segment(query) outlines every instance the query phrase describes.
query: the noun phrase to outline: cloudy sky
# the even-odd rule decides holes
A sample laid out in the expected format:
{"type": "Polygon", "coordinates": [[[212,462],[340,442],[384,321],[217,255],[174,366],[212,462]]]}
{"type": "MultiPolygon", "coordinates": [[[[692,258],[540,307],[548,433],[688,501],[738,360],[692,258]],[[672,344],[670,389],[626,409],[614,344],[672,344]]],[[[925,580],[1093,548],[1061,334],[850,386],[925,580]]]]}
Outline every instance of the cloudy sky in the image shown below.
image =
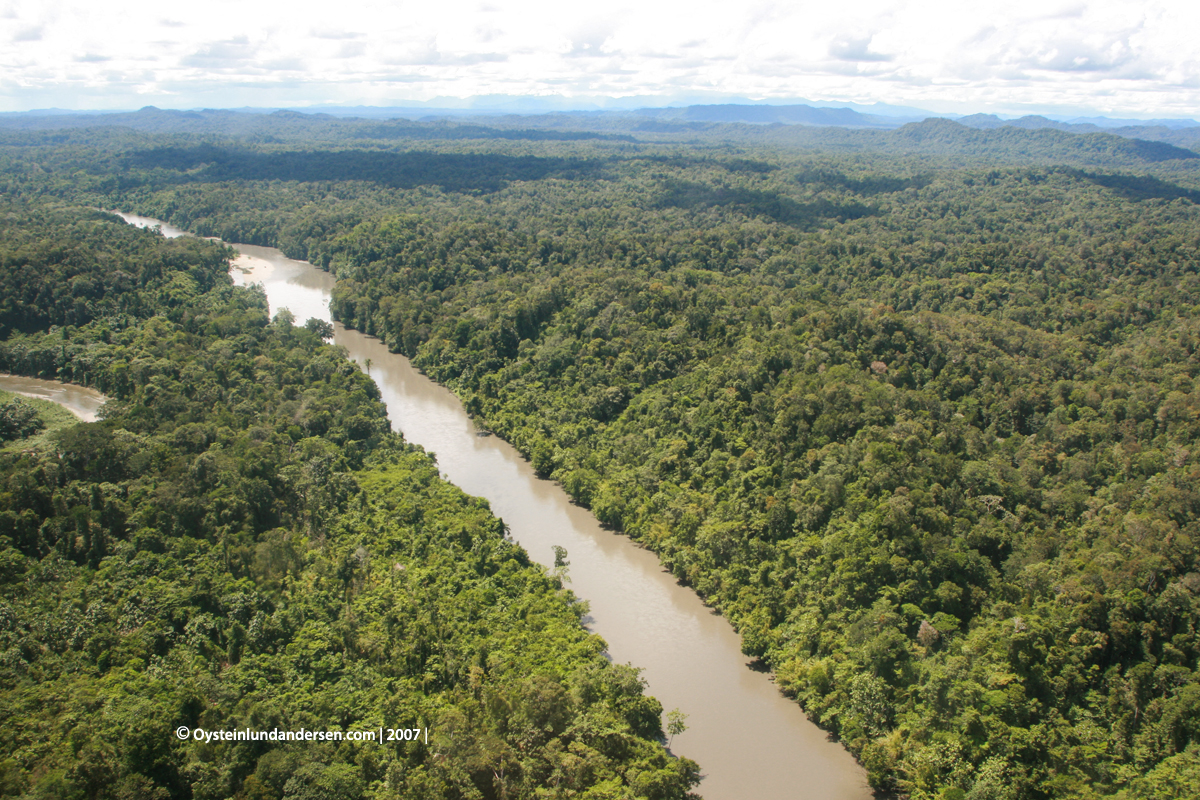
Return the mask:
{"type": "Polygon", "coordinates": [[[46,108],[101,109],[338,105],[382,105],[496,94],[679,99],[737,97],[904,104],[940,111],[1099,113],[1120,116],[1200,117],[1200,3],[1178,0],[1115,1],[989,0],[973,5],[963,0],[873,0],[760,2],[738,7],[729,0],[549,2],[544,0],[389,0],[346,0],[309,5],[258,0],[181,0],[159,4],[114,0],[0,0],[0,111],[46,108]]]}

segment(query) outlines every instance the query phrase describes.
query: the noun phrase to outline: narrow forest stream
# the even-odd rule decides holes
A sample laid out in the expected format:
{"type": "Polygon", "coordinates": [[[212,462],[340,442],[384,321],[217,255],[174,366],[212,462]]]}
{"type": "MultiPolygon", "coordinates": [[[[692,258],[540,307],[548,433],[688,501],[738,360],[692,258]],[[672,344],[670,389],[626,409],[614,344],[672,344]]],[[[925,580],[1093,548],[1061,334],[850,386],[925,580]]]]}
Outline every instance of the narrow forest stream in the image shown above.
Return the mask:
{"type": "MultiPolygon", "coordinates": [[[[706,775],[698,791],[709,800],[863,800],[872,796],[863,770],[846,751],[806,718],[797,705],[781,694],[766,674],[750,670],[733,627],[661,567],[655,555],[626,537],[602,528],[589,511],[573,504],[558,484],[537,478],[531,466],[509,444],[493,436],[480,435],[456,396],[416,371],[405,357],[389,352],[381,341],[335,323],[335,340],[378,384],[394,428],[435,454],[444,476],[468,493],[484,497],[535,561],[551,566],[555,544],[568,549],[570,587],[591,605],[585,625],[606,640],[611,659],[641,668],[651,693],[669,710],[676,708],[687,714],[687,731],[673,739],[673,752],[696,760],[706,775]]],[[[286,306],[300,323],[312,316],[330,321],[329,300],[335,278],[307,263],[290,260],[274,249],[233,244],[241,254],[232,271],[236,284],[263,284],[273,313],[286,306]]],[[[166,236],[185,233],[152,219],[122,214],[132,225],[159,226],[166,236]]]]}

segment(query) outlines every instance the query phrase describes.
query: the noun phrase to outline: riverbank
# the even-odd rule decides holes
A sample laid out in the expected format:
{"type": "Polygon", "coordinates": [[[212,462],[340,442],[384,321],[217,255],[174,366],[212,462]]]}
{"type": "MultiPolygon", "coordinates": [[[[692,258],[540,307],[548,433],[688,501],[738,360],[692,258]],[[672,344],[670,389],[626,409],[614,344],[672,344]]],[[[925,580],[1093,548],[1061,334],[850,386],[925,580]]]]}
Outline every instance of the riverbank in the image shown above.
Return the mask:
{"type": "MultiPolygon", "coordinates": [[[[458,398],[417,371],[405,357],[390,352],[380,340],[334,323],[334,343],[346,348],[350,358],[365,366],[379,387],[394,428],[437,455],[439,467],[450,481],[469,493],[486,498],[533,560],[552,568],[555,545],[567,548],[571,589],[591,605],[586,627],[604,637],[612,660],[641,668],[651,693],[668,709],[677,708],[687,715],[688,730],[674,738],[672,750],[699,762],[706,776],[698,791],[709,800],[739,800],[746,797],[811,800],[865,800],[871,796],[864,772],[848,752],[807,719],[797,705],[783,696],[768,675],[750,669],[733,627],[663,569],[654,553],[603,527],[590,512],[572,503],[558,484],[537,478],[532,467],[512,446],[498,437],[481,437],[458,398]]],[[[241,254],[232,273],[236,284],[262,284],[273,313],[286,306],[300,323],[311,316],[332,322],[328,305],[335,278],[305,262],[294,261],[273,248],[232,244],[241,254]]]]}
{"type": "Polygon", "coordinates": [[[61,382],[8,374],[0,374],[0,390],[30,398],[48,401],[64,408],[80,420],[86,422],[95,422],[98,418],[99,410],[108,399],[105,395],[90,388],[61,382]]]}

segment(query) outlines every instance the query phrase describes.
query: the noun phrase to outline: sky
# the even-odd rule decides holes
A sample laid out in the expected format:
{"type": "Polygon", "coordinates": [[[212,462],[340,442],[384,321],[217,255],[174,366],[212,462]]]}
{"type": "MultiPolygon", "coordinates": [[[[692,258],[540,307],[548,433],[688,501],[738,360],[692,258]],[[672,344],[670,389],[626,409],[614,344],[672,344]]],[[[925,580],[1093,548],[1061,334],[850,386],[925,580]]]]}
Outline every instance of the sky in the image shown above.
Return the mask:
{"type": "Polygon", "coordinates": [[[1200,118],[1200,3],[1178,0],[1111,1],[995,0],[867,0],[770,2],[605,0],[576,4],[538,0],[350,1],[306,5],[256,0],[181,0],[160,4],[122,0],[0,0],[0,112],[50,108],[80,109],[303,107],[323,104],[398,106],[488,95],[560,96],[584,106],[616,97],[637,105],[719,101],[733,97],[777,103],[800,97],[814,101],[899,104],[946,113],[1029,113],[1200,118]]]}

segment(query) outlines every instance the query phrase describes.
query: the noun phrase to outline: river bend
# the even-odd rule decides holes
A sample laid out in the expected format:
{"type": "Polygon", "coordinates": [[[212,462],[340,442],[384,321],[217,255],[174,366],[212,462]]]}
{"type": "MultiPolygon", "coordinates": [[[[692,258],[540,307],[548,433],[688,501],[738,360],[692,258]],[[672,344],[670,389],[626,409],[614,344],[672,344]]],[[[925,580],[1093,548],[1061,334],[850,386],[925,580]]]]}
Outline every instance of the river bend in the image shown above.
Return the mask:
{"type": "MultiPolygon", "coordinates": [[[[663,569],[654,554],[621,535],[603,529],[590,512],[572,503],[558,484],[541,479],[513,447],[497,437],[480,435],[456,396],[419,373],[404,356],[391,353],[381,341],[335,323],[334,340],[377,382],[394,428],[435,454],[443,475],[466,492],[486,498],[533,560],[551,567],[555,544],[568,549],[570,588],[591,605],[586,627],[605,638],[611,659],[641,668],[650,692],[669,710],[677,707],[687,715],[688,731],[674,738],[672,751],[698,761],[705,776],[698,790],[708,800],[866,800],[872,796],[863,770],[848,753],[806,718],[798,706],[783,696],[766,674],[750,670],[733,627],[663,569]]],[[[262,284],[273,312],[286,306],[300,323],[313,316],[330,322],[329,301],[335,278],[309,264],[288,259],[275,249],[233,243],[240,254],[231,271],[236,284],[262,284]]],[[[158,226],[167,237],[185,233],[152,219],[122,214],[132,225],[158,226]]]]}
{"type": "Polygon", "coordinates": [[[0,389],[31,398],[49,400],[67,409],[85,423],[97,421],[100,407],[109,399],[95,390],[82,386],[54,381],[0,373],[0,389]]]}

